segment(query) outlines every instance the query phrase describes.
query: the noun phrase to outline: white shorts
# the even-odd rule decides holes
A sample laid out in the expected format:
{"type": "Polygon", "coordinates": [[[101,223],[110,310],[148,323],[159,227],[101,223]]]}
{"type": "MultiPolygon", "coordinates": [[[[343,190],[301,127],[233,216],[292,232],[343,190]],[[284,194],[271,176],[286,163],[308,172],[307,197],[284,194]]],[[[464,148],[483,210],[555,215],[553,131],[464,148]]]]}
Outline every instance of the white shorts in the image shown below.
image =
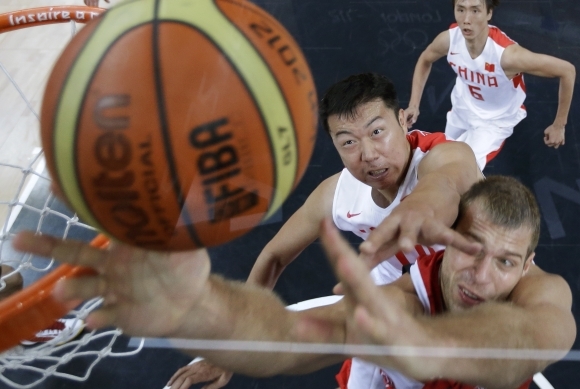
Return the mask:
{"type": "Polygon", "coordinates": [[[525,117],[525,110],[522,116],[516,123],[510,126],[502,127],[498,126],[494,121],[485,121],[480,119],[474,120],[469,120],[465,117],[457,113],[457,110],[452,110],[447,113],[447,120],[445,133],[449,138],[467,143],[473,149],[478,165],[482,171],[486,164],[498,154],[505,140],[512,135],[515,124],[525,117]]]}

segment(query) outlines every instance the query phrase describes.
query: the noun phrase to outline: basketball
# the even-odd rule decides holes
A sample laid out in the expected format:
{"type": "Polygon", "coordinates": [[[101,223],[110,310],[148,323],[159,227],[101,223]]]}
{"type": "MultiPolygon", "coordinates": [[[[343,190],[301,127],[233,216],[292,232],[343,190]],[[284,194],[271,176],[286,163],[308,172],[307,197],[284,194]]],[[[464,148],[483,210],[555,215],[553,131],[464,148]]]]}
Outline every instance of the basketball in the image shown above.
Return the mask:
{"type": "Polygon", "coordinates": [[[50,175],[58,190],[80,218],[111,237],[131,245],[158,250],[182,250],[219,245],[242,235],[275,213],[298,183],[307,167],[316,138],[317,100],[315,86],[307,63],[297,43],[276,19],[250,2],[239,0],[143,0],[120,3],[87,25],[69,43],[54,66],[45,90],[41,113],[41,136],[50,175]]]}

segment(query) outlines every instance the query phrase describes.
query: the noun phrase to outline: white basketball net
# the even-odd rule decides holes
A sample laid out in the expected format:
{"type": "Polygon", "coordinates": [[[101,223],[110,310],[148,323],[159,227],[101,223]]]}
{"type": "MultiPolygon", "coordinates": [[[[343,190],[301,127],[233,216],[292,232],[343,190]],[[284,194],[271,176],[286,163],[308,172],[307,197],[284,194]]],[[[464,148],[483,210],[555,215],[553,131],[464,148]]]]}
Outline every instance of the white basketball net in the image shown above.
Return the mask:
{"type": "MultiPolygon", "coordinates": [[[[8,265],[16,270],[0,276],[0,293],[6,286],[5,280],[16,273],[40,276],[50,271],[55,265],[53,260],[37,258],[12,251],[10,242],[15,233],[23,229],[34,230],[38,233],[47,233],[64,238],[81,235],[96,235],[94,228],[80,222],[77,216],[71,213],[56,200],[49,189],[50,181],[44,168],[45,164],[42,150],[38,146],[31,151],[15,153],[12,147],[10,153],[3,150],[8,142],[0,136],[0,186],[11,190],[0,190],[0,265],[8,265]]],[[[73,340],[59,345],[68,334],[64,332],[48,342],[25,346],[19,346],[0,354],[0,380],[10,386],[18,388],[32,388],[51,376],[78,381],[87,380],[93,367],[105,356],[125,356],[137,354],[143,346],[129,352],[113,352],[113,345],[122,332],[117,329],[80,334],[73,340]],[[92,362],[82,364],[86,370],[80,372],[75,368],[75,374],[67,372],[66,365],[72,360],[80,358],[92,362]]],[[[21,88],[20,84],[27,83],[32,77],[25,74],[21,81],[16,74],[11,75],[9,67],[3,65],[5,59],[0,51],[0,87],[11,88],[19,99],[23,109],[13,111],[24,117],[25,127],[34,126],[35,133],[39,131],[38,108],[43,86],[34,92],[35,100],[27,98],[26,87],[21,88]]],[[[80,307],[70,313],[65,317],[77,320],[83,319],[101,303],[99,299],[86,302],[80,307]]],[[[14,130],[0,128],[0,134],[14,134],[14,130]]],[[[63,29],[64,25],[52,26],[34,28],[36,29],[57,28],[63,29]]],[[[71,20],[72,35],[76,30],[76,23],[71,20]]],[[[0,117],[0,124],[9,120],[9,118],[0,117]]],[[[0,35],[18,34],[19,30],[0,35]]],[[[65,33],[65,39],[69,40],[70,34],[65,33]]],[[[48,76],[50,69],[49,65],[45,70],[48,76]]],[[[0,101],[0,104],[7,104],[7,101],[0,101]]],[[[0,40],[0,49],[4,41],[0,40]]]]}

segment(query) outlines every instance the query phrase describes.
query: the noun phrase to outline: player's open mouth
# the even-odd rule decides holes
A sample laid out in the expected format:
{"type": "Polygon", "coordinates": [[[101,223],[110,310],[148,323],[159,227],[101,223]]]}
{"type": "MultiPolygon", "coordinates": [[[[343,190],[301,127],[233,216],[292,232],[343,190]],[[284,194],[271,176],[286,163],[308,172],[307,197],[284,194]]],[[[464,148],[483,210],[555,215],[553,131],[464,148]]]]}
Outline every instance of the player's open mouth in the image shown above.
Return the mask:
{"type": "Polygon", "coordinates": [[[468,29],[464,29],[462,30],[464,35],[470,35],[472,32],[472,30],[468,29]]]}
{"type": "Polygon", "coordinates": [[[385,174],[388,170],[389,169],[384,168],[383,169],[379,169],[370,171],[368,173],[371,177],[376,178],[380,177],[385,174]]]}
{"type": "Polygon", "coordinates": [[[460,296],[462,300],[466,303],[470,305],[473,305],[478,304],[484,301],[485,300],[475,294],[464,288],[460,286],[459,285],[460,296]]]}

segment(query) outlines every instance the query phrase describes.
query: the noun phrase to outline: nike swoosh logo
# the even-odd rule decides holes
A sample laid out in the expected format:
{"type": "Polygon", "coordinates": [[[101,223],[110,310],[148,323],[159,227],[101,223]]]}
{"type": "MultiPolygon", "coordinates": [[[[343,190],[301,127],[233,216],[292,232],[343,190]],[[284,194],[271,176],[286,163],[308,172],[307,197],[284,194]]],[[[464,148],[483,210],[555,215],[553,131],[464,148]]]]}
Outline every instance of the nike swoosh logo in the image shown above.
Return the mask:
{"type": "Polygon", "coordinates": [[[455,52],[450,52],[450,55],[456,55],[461,53],[455,52]]]}
{"type": "Polygon", "coordinates": [[[347,218],[352,218],[352,217],[360,215],[362,213],[351,214],[349,210],[347,213],[347,218]]]}

